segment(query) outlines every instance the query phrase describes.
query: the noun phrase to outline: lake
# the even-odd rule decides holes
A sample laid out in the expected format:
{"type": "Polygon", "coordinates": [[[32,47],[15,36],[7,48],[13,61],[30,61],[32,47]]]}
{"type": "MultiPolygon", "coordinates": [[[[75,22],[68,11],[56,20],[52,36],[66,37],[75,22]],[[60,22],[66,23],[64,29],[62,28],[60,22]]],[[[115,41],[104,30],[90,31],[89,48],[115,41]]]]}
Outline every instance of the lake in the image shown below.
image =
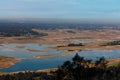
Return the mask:
{"type": "Polygon", "coordinates": [[[72,43],[76,42],[85,43],[92,42],[96,42],[96,40],[90,39],[70,39],[69,42],[74,42],[72,43]]]}
{"type": "MultiPolygon", "coordinates": [[[[0,72],[13,72],[17,71],[32,70],[46,69],[51,68],[55,68],[59,65],[61,65],[64,61],[69,60],[73,59],[71,58],[77,53],[75,52],[70,52],[73,54],[69,56],[60,55],[62,56],[56,56],[49,58],[35,59],[34,57],[39,55],[52,54],[58,54],[67,53],[69,52],[65,50],[61,50],[59,51],[53,48],[50,47],[54,47],[54,45],[46,44],[41,45],[37,44],[1,44],[4,46],[0,46],[0,55],[5,56],[20,58],[24,59],[23,60],[8,68],[2,69],[0,69],[0,72]],[[31,52],[26,50],[28,49],[43,50],[43,52],[31,52]],[[26,46],[23,48],[18,48],[15,46],[26,46]]],[[[107,59],[120,58],[120,50],[92,50],[94,51],[90,50],[92,51],[84,51],[78,52],[79,55],[86,58],[86,59],[90,59],[95,60],[98,58],[96,57],[103,57],[103,56],[107,59]]]]}
{"type": "Polygon", "coordinates": [[[88,39],[65,39],[63,40],[58,40],[58,42],[68,42],[75,43],[73,42],[85,43],[92,42],[96,42],[98,40],[88,39]]]}

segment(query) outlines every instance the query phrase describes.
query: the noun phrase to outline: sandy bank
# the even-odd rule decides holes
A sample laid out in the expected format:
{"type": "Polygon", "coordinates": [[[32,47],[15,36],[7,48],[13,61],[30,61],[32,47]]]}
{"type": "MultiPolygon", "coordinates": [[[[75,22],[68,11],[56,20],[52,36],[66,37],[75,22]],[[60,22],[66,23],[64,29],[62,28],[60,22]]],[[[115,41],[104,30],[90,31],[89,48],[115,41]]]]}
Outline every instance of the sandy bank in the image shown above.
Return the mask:
{"type": "Polygon", "coordinates": [[[118,66],[116,65],[120,64],[120,58],[115,58],[117,59],[112,59],[108,60],[108,66],[118,66]]]}
{"type": "Polygon", "coordinates": [[[25,46],[16,46],[16,48],[25,48],[25,46]]]}
{"type": "Polygon", "coordinates": [[[14,65],[16,63],[22,60],[18,58],[7,57],[1,56],[0,57],[0,69],[7,68],[14,65]]]}
{"type": "Polygon", "coordinates": [[[27,51],[32,52],[45,52],[43,50],[39,50],[31,49],[26,49],[27,51]]]}
{"type": "Polygon", "coordinates": [[[47,58],[55,57],[60,56],[71,56],[73,54],[69,52],[66,53],[64,53],[52,54],[41,55],[35,56],[36,59],[47,58]]]}

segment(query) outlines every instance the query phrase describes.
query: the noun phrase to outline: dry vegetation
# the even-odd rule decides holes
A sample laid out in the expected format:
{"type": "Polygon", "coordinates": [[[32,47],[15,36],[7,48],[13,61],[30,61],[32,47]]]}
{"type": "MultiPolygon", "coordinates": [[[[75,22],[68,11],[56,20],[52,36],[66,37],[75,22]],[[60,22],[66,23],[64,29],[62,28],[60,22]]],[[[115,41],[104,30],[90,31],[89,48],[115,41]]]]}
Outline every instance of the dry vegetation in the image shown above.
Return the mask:
{"type": "Polygon", "coordinates": [[[45,58],[49,58],[59,56],[71,56],[73,54],[69,52],[68,53],[64,53],[52,54],[40,55],[34,57],[38,59],[45,58]]]}
{"type": "Polygon", "coordinates": [[[16,48],[25,48],[25,46],[16,46],[16,48]]]}
{"type": "MultiPolygon", "coordinates": [[[[37,37],[33,37],[31,38],[23,36],[17,37],[0,37],[0,43],[31,43],[48,44],[55,44],[57,46],[63,46],[61,47],[55,47],[55,49],[60,50],[76,51],[87,50],[97,50],[95,49],[102,50],[107,50],[116,49],[120,49],[120,45],[110,46],[101,46],[101,44],[105,44],[106,43],[110,41],[108,40],[119,40],[120,38],[120,34],[119,36],[120,30],[107,29],[101,30],[83,30],[67,29],[51,30],[37,30],[35,29],[33,30],[41,33],[45,33],[49,34],[47,36],[37,37]],[[66,46],[71,43],[70,42],[65,40],[69,40],[70,39],[92,39],[96,40],[96,42],[84,43],[82,44],[85,46],[66,46]]],[[[1,66],[0,67],[1,68],[6,68],[10,66],[19,61],[20,61],[20,59],[4,57],[5,58],[1,57],[0,58],[0,65],[3,65],[1,66]]],[[[72,55],[70,54],[59,54],[55,55],[55,54],[53,55],[48,55],[36,56],[36,58],[44,58],[57,56],[62,55],[72,55]]],[[[38,50],[27,49],[28,51],[33,52],[42,52],[44,51],[38,50]]],[[[16,46],[16,48],[25,48],[25,46],[16,46]]],[[[117,62],[120,60],[118,59],[114,60],[112,60],[113,64],[115,60],[117,62]]]]}
{"type": "Polygon", "coordinates": [[[7,68],[13,65],[14,65],[14,63],[21,61],[21,59],[9,57],[0,56],[0,69],[5,68],[7,68]]]}
{"type": "Polygon", "coordinates": [[[23,36],[19,37],[1,37],[0,39],[0,43],[34,43],[47,44],[51,44],[64,43],[68,43],[65,41],[61,41],[59,40],[70,39],[94,39],[99,41],[103,40],[101,41],[106,41],[111,39],[113,40],[120,39],[119,32],[120,34],[120,30],[105,29],[103,30],[93,30],[95,31],[91,30],[77,30],[71,29],[73,30],[69,29],[71,30],[67,29],[51,30],[38,30],[34,29],[34,31],[35,31],[43,33],[47,33],[49,35],[47,36],[37,37],[33,37],[31,38],[23,36]],[[71,33],[67,31],[72,31],[76,33],[71,33]]]}

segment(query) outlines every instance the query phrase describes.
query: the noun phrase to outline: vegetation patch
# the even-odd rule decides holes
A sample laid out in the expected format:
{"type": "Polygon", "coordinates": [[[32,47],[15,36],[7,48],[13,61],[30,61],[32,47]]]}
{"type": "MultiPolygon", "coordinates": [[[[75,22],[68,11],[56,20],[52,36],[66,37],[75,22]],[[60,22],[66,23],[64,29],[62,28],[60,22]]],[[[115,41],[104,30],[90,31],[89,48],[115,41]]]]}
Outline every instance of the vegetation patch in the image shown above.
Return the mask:
{"type": "Polygon", "coordinates": [[[120,40],[115,41],[109,42],[107,43],[100,46],[109,46],[120,45],[120,40]]]}
{"type": "Polygon", "coordinates": [[[69,33],[75,34],[77,32],[70,30],[66,31],[69,33]]]}

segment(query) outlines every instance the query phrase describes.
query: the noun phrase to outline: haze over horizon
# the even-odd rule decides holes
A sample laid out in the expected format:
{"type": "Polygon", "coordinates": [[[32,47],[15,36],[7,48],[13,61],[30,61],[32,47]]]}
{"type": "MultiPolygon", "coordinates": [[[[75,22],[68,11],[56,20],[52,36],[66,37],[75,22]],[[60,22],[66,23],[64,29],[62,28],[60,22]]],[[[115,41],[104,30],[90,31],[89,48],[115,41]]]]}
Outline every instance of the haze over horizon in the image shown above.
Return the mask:
{"type": "Polygon", "coordinates": [[[69,19],[74,20],[92,21],[90,20],[97,21],[108,21],[119,22],[120,20],[120,9],[119,5],[120,1],[118,0],[58,0],[60,1],[54,0],[13,0],[15,1],[7,0],[3,0],[5,1],[1,1],[0,6],[0,19],[33,19],[52,19],[60,19],[65,20],[69,19]]]}

